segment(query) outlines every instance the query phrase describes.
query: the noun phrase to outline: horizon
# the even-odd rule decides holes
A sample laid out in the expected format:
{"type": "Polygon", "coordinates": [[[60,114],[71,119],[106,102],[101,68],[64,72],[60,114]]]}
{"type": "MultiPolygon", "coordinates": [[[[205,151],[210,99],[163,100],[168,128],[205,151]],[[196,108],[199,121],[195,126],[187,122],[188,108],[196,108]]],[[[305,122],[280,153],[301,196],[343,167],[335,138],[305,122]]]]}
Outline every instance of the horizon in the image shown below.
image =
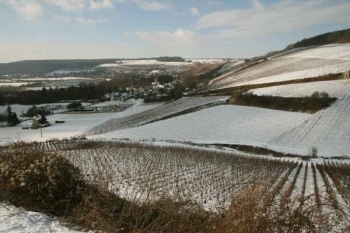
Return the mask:
{"type": "Polygon", "coordinates": [[[157,57],[141,57],[123,58],[101,58],[93,59],[95,58],[86,59],[82,58],[70,59],[69,58],[65,59],[35,59],[23,60],[19,60],[8,62],[0,63],[1,64],[8,64],[12,63],[21,62],[34,61],[32,62],[39,61],[66,61],[73,60],[71,61],[85,60],[89,61],[90,60],[114,60],[118,61],[127,60],[150,60],[161,57],[180,57],[184,59],[224,59],[235,59],[237,58],[221,57],[191,57],[173,56],[161,56],[157,57]]]}
{"type": "Polygon", "coordinates": [[[0,63],[6,63],[31,60],[80,60],[103,59],[125,59],[148,58],[166,56],[180,56],[184,58],[247,58],[262,55],[268,52],[283,49],[288,45],[306,38],[329,32],[350,28],[350,2],[342,0],[279,0],[248,0],[237,2],[225,0],[188,1],[127,0],[11,0],[0,0],[0,31],[0,63]]]}

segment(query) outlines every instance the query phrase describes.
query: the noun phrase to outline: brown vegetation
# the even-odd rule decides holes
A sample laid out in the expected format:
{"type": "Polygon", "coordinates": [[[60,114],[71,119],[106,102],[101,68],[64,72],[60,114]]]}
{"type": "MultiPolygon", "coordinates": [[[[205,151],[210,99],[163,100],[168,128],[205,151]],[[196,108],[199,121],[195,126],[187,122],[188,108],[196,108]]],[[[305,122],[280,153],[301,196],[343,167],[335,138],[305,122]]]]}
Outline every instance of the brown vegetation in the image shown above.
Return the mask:
{"type": "Polygon", "coordinates": [[[207,85],[207,84],[210,80],[214,78],[214,76],[224,65],[224,63],[216,63],[212,64],[199,64],[195,66],[190,67],[189,69],[182,73],[183,78],[184,76],[183,86],[186,88],[190,88],[190,89],[194,88],[198,85],[200,86],[207,85]]]}
{"type": "Polygon", "coordinates": [[[350,29],[348,29],[344,30],[336,31],[319,35],[318,35],[314,37],[304,39],[294,44],[289,45],[285,48],[287,49],[291,49],[301,47],[330,44],[337,43],[349,43],[350,41],[350,29]]]}
{"type": "Polygon", "coordinates": [[[229,102],[230,104],[239,105],[259,107],[272,109],[279,110],[299,112],[303,112],[314,113],[318,111],[328,107],[337,100],[336,98],[332,98],[326,93],[320,93],[316,92],[310,96],[304,97],[291,97],[269,96],[259,96],[251,93],[238,95],[231,98],[229,102]]]}
{"type": "Polygon", "coordinates": [[[187,232],[199,232],[205,230],[213,222],[211,215],[200,208],[185,202],[179,202],[168,200],[160,200],[149,204],[139,205],[120,198],[106,189],[102,180],[90,183],[86,182],[78,169],[74,167],[63,157],[55,153],[51,153],[40,150],[35,146],[27,144],[14,144],[3,153],[0,152],[0,201],[7,201],[14,205],[23,207],[29,210],[42,212],[65,218],[67,222],[84,228],[109,232],[187,232]]]}
{"type": "MultiPolygon", "coordinates": [[[[140,202],[136,199],[132,200],[123,199],[110,191],[108,177],[102,176],[97,173],[92,179],[88,179],[62,155],[66,150],[79,153],[84,151],[88,153],[99,144],[97,151],[107,151],[112,157],[114,144],[108,143],[91,143],[87,141],[81,145],[77,142],[64,142],[59,151],[51,146],[57,146],[60,142],[50,142],[51,153],[38,144],[14,144],[0,151],[0,201],[6,201],[14,205],[23,207],[29,210],[42,212],[61,217],[69,224],[79,228],[109,232],[253,232],[327,232],[330,226],[325,223],[319,221],[319,212],[314,206],[303,205],[309,197],[304,198],[297,203],[289,197],[295,184],[295,177],[286,190],[282,191],[292,170],[297,169],[297,177],[301,169],[301,163],[296,169],[297,164],[272,171],[276,174],[264,180],[268,183],[251,183],[241,191],[233,193],[230,209],[216,213],[205,211],[198,205],[188,200],[164,197],[146,202],[140,202]],[[283,176],[278,175],[287,168],[283,176]],[[279,194],[282,202],[278,199],[279,194]]],[[[124,149],[130,149],[136,154],[146,150],[145,154],[149,153],[155,148],[154,156],[162,158],[166,154],[170,155],[177,150],[182,151],[184,156],[191,151],[181,148],[164,148],[159,150],[155,147],[143,146],[137,147],[137,144],[117,143],[114,147],[119,154],[124,149]]],[[[260,159],[247,158],[253,167],[260,165],[267,166],[273,166],[284,163],[272,160],[264,164],[260,159]]],[[[214,153],[211,163],[226,164],[229,160],[229,156],[224,154],[221,160],[219,153],[214,153]]],[[[195,160],[191,161],[194,165],[203,163],[206,159],[194,156],[195,160]]],[[[245,159],[231,155],[233,159],[230,163],[245,159]]],[[[204,156],[211,157],[211,152],[207,152],[204,156]]],[[[330,173],[329,169],[330,165],[323,170],[330,173]]],[[[176,162],[183,163],[184,157],[176,162]]],[[[149,162],[142,165],[149,166],[149,162]]],[[[345,175],[349,173],[340,172],[345,175]]],[[[342,171],[349,171],[344,168],[342,171]]]]}

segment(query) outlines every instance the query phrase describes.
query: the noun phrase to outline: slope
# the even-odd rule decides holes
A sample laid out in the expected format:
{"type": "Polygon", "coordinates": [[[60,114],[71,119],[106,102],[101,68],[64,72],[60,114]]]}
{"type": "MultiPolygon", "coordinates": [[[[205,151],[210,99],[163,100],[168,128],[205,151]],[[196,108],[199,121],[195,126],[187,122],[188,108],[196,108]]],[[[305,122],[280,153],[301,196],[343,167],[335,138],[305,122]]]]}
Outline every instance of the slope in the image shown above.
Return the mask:
{"type": "Polygon", "coordinates": [[[301,79],[326,75],[329,74],[339,73],[350,70],[350,44],[334,44],[311,48],[287,55],[275,58],[272,58],[265,62],[247,69],[235,73],[222,75],[224,77],[218,77],[207,89],[212,90],[216,90],[220,89],[246,85],[277,82],[301,79]]]}
{"type": "Polygon", "coordinates": [[[109,132],[128,128],[142,125],[160,120],[171,117],[177,115],[186,113],[210,106],[225,103],[229,97],[221,96],[215,96],[213,97],[184,97],[176,101],[171,102],[153,109],[143,112],[129,116],[121,118],[117,118],[111,119],[87,131],[84,135],[92,135],[108,133],[109,132]]]}
{"type": "Polygon", "coordinates": [[[281,111],[250,107],[230,105],[224,105],[205,109],[192,113],[134,128],[121,130],[105,134],[92,136],[91,138],[128,138],[134,140],[149,140],[154,139],[158,140],[189,141],[200,143],[243,144],[248,145],[265,146],[267,142],[274,138],[279,136],[309,119],[313,115],[302,113],[297,113],[281,111]]]}
{"type": "Polygon", "coordinates": [[[349,91],[350,87],[350,80],[336,80],[334,81],[327,81],[315,82],[295,84],[276,86],[254,89],[248,92],[258,95],[268,95],[286,97],[300,97],[309,96],[316,92],[324,92],[328,93],[331,97],[335,97],[339,99],[342,99],[346,97],[349,91]]]}
{"type": "Polygon", "coordinates": [[[308,46],[319,45],[324,45],[334,43],[350,43],[350,29],[346,29],[344,30],[336,31],[319,35],[318,35],[314,37],[304,39],[294,44],[288,45],[285,49],[290,49],[308,46]]]}
{"type": "Polygon", "coordinates": [[[343,100],[337,101],[333,106],[325,110],[320,111],[305,122],[286,133],[273,139],[269,143],[280,150],[286,150],[302,154],[308,154],[312,147],[316,147],[318,150],[319,156],[329,157],[342,156],[350,156],[350,150],[350,92],[343,100]]]}

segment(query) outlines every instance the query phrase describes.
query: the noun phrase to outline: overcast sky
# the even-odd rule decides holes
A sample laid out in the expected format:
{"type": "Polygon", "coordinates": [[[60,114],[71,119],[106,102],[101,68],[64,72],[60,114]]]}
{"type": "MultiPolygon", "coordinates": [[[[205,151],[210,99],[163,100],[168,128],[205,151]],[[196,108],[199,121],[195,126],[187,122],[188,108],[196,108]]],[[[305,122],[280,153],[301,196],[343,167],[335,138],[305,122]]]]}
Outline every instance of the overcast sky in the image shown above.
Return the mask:
{"type": "Polygon", "coordinates": [[[241,58],[264,54],[269,51],[282,49],[287,45],[303,38],[331,31],[350,28],[350,0],[0,0],[0,62],[7,62],[32,59],[55,59],[128,58],[162,56],[180,56],[190,58],[204,57],[215,58],[241,58]]]}

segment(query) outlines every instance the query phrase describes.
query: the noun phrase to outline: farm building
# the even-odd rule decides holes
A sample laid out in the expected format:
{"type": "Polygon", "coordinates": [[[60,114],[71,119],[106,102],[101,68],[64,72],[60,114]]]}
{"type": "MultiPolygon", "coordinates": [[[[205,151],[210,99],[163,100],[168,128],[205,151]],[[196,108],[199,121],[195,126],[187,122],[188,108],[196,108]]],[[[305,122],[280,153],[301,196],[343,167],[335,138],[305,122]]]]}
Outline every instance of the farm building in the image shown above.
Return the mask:
{"type": "Polygon", "coordinates": [[[157,88],[160,83],[159,83],[157,78],[154,78],[154,81],[152,83],[152,87],[153,89],[157,88]]]}
{"type": "Polygon", "coordinates": [[[33,117],[32,125],[31,128],[34,129],[38,129],[39,127],[39,118],[37,115],[33,117]]]}
{"type": "Polygon", "coordinates": [[[344,78],[346,79],[350,79],[350,70],[345,72],[344,73],[344,78]]]}

